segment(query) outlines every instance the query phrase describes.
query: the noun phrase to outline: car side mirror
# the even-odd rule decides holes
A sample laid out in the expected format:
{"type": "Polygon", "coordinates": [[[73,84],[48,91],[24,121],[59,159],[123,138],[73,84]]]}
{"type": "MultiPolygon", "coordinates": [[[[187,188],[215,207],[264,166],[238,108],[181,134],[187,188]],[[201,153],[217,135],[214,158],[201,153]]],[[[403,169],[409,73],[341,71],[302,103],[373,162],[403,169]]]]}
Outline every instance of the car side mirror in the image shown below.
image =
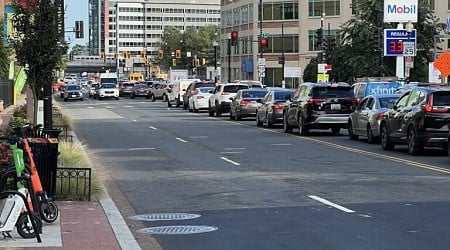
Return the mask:
{"type": "Polygon", "coordinates": [[[230,97],[229,100],[233,101],[234,99],[234,97],[230,97]]]}
{"type": "Polygon", "coordinates": [[[186,89],[182,89],[182,91],[186,91],[186,89]]]}

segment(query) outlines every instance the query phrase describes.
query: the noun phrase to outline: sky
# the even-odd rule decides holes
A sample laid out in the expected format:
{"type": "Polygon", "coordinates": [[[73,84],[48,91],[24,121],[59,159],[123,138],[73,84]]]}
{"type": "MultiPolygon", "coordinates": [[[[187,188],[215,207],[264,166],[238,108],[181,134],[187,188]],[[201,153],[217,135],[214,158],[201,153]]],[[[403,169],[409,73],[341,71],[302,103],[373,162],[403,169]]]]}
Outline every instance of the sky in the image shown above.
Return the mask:
{"type": "Polygon", "coordinates": [[[65,14],[66,18],[65,19],[65,29],[66,33],[65,36],[66,41],[70,41],[70,48],[76,44],[85,45],[88,43],[88,32],[89,28],[88,23],[88,0],[65,0],[66,11],[65,14]],[[75,25],[75,21],[83,21],[83,25],[84,37],[83,39],[75,39],[75,32],[66,32],[74,30],[75,25]]]}

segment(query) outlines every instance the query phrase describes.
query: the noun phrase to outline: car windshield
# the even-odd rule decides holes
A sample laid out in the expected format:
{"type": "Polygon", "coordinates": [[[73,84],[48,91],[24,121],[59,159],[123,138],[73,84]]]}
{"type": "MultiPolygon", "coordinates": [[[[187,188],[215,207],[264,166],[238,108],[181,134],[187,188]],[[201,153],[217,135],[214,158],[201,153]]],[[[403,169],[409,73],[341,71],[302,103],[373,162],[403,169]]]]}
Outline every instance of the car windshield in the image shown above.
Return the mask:
{"type": "Polygon", "coordinates": [[[198,82],[200,83],[196,83],[196,87],[198,88],[199,87],[214,87],[215,85],[215,83],[213,82],[198,82]]]}
{"type": "Polygon", "coordinates": [[[384,97],[379,99],[380,107],[383,108],[388,108],[388,105],[391,104],[392,106],[393,108],[393,106],[398,99],[398,97],[384,97]]]}
{"type": "Polygon", "coordinates": [[[267,91],[243,91],[242,93],[242,97],[245,98],[260,98],[264,97],[267,93],[267,91]]]}
{"type": "Polygon", "coordinates": [[[68,85],[67,90],[81,90],[80,86],[76,85],[68,85]]]}
{"type": "Polygon", "coordinates": [[[115,84],[103,84],[102,83],[101,88],[112,89],[110,88],[115,88],[115,84]]]}
{"type": "Polygon", "coordinates": [[[318,87],[314,88],[312,94],[313,98],[321,98],[319,99],[326,98],[345,98],[354,97],[354,94],[350,86],[346,87],[341,86],[337,87],[325,86],[327,87],[318,87]]]}
{"type": "Polygon", "coordinates": [[[278,91],[274,93],[274,99],[277,100],[283,100],[283,102],[286,98],[286,96],[292,96],[294,91],[293,90],[291,91],[278,91]]]}
{"type": "Polygon", "coordinates": [[[214,87],[202,87],[197,89],[199,90],[199,91],[203,93],[208,93],[210,91],[214,90],[214,87]]]}
{"type": "Polygon", "coordinates": [[[246,89],[250,88],[246,85],[226,85],[228,86],[224,86],[224,91],[222,92],[235,93],[239,90],[242,89],[246,89]]]}
{"type": "Polygon", "coordinates": [[[450,91],[441,91],[433,93],[433,105],[438,106],[450,106],[450,91]]]}

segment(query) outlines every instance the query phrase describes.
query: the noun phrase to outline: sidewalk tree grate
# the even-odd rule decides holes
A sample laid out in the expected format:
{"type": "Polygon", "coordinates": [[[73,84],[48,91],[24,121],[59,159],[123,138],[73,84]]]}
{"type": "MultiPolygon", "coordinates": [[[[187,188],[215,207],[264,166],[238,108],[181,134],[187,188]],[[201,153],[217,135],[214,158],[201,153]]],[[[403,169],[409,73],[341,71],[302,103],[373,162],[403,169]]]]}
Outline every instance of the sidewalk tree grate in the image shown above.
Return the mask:
{"type": "Polygon", "coordinates": [[[193,219],[201,217],[202,216],[198,214],[182,213],[157,213],[153,214],[149,214],[137,215],[129,217],[129,219],[139,221],[157,221],[176,220],[182,220],[193,219]]]}
{"type": "Polygon", "coordinates": [[[218,227],[211,226],[193,225],[184,225],[179,226],[166,226],[154,227],[144,228],[138,231],[141,233],[148,234],[170,235],[190,234],[205,233],[214,231],[218,230],[218,227]]]}

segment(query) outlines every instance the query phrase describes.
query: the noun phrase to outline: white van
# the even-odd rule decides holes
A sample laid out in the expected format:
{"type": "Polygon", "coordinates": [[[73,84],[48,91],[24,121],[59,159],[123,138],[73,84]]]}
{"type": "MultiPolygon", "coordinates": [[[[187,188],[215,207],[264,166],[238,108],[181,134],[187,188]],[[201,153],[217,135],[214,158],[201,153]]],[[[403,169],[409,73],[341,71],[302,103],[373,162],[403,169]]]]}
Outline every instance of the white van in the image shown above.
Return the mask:
{"type": "Polygon", "coordinates": [[[167,104],[168,102],[168,107],[171,107],[174,103],[177,108],[184,103],[182,97],[186,90],[188,86],[191,82],[200,81],[202,80],[198,79],[178,79],[180,80],[175,80],[173,83],[172,88],[170,93],[168,93],[167,104]]]}

